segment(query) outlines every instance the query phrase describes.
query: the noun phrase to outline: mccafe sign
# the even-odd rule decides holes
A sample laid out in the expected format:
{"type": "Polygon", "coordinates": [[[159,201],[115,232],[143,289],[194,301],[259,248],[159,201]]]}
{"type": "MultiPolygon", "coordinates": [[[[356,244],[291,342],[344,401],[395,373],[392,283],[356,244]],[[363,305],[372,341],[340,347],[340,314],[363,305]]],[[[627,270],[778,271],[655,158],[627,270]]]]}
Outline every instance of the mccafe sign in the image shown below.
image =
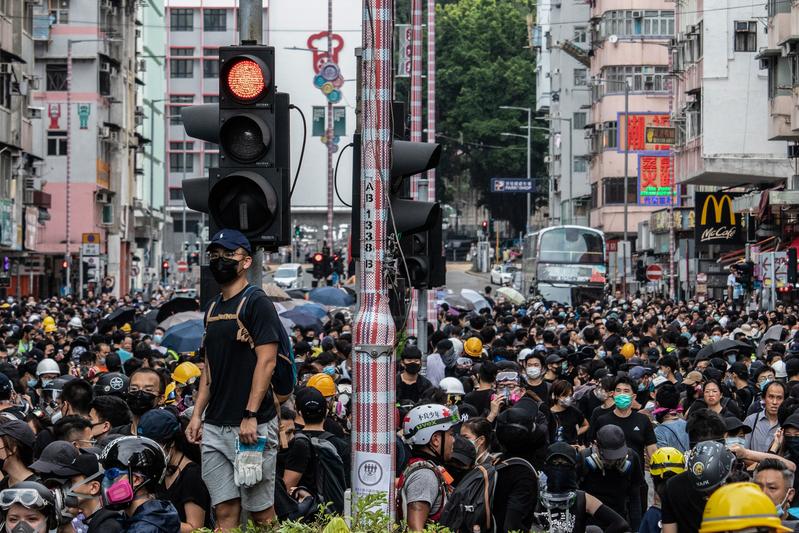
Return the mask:
{"type": "Polygon", "coordinates": [[[732,199],[739,194],[726,192],[697,192],[695,196],[695,238],[697,247],[706,247],[710,245],[740,245],[744,243],[744,234],[741,217],[736,215],[733,209],[732,199]]]}

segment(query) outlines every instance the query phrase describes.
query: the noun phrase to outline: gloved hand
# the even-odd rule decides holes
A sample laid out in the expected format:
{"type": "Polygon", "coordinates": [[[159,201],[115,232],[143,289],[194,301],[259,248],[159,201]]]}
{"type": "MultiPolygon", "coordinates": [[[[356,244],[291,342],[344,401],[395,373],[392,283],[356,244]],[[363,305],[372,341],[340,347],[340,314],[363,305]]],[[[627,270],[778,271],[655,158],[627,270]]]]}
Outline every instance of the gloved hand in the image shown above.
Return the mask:
{"type": "Polygon", "coordinates": [[[263,446],[242,446],[237,443],[237,450],[234,465],[234,482],[237,486],[252,487],[261,481],[263,477],[263,446]]]}

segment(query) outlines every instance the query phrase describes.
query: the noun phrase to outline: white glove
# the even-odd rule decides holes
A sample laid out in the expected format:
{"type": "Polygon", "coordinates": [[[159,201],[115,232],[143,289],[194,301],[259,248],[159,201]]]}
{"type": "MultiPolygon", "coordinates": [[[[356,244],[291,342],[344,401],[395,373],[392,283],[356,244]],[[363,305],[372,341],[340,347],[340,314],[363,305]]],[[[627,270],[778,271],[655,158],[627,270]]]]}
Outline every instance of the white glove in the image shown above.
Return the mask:
{"type": "Polygon", "coordinates": [[[252,487],[261,481],[263,477],[263,452],[255,451],[237,451],[234,464],[234,482],[236,486],[252,487]]]}

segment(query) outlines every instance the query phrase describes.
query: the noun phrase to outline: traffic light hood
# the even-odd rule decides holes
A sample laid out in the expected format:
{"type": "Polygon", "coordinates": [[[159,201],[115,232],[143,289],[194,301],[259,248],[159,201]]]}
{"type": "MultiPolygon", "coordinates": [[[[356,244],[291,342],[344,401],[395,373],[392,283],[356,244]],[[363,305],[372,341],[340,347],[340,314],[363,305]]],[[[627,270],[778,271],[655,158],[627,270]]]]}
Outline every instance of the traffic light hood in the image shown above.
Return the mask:
{"type": "Polygon", "coordinates": [[[219,144],[219,104],[202,104],[182,107],[181,114],[182,121],[187,135],[191,137],[201,139],[215,144],[219,144]]]}
{"type": "Polygon", "coordinates": [[[440,220],[440,216],[441,208],[439,203],[423,202],[405,199],[391,198],[391,205],[396,233],[405,234],[415,233],[431,229],[436,222],[440,220]]]}
{"type": "Polygon", "coordinates": [[[392,153],[391,170],[391,191],[396,194],[403,180],[400,178],[421,173],[436,167],[439,163],[441,152],[441,145],[437,143],[427,143],[393,140],[391,149],[392,153]]]}

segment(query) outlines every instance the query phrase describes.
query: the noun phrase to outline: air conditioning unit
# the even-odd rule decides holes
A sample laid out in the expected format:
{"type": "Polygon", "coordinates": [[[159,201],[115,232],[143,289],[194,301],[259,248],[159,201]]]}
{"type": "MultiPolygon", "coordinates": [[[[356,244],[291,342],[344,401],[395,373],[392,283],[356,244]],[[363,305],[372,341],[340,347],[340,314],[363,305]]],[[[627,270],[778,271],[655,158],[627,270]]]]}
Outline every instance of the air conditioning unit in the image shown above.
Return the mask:
{"type": "Polygon", "coordinates": [[[635,19],[639,19],[643,18],[643,11],[633,11],[632,13],[632,17],[635,19]]]}
{"type": "Polygon", "coordinates": [[[13,72],[12,64],[10,63],[0,63],[0,74],[12,74],[13,72]]]}
{"type": "Polygon", "coordinates": [[[799,145],[788,145],[788,158],[793,159],[799,158],[799,145]]]}
{"type": "Polygon", "coordinates": [[[141,72],[146,72],[146,67],[147,63],[146,60],[142,59],[141,58],[138,62],[138,71],[141,72]]]}
{"type": "Polygon", "coordinates": [[[111,202],[111,194],[105,191],[97,191],[95,194],[95,202],[103,204],[107,204],[111,202]]]}
{"type": "Polygon", "coordinates": [[[749,21],[736,21],[735,24],[735,31],[747,32],[749,29],[749,21]]]}
{"type": "Polygon", "coordinates": [[[109,139],[111,135],[111,131],[110,127],[106,126],[105,126],[100,129],[100,136],[104,139],[109,139]]]}
{"type": "Polygon", "coordinates": [[[552,161],[552,157],[549,155],[545,155],[543,159],[544,163],[551,163],[552,161]]]}

